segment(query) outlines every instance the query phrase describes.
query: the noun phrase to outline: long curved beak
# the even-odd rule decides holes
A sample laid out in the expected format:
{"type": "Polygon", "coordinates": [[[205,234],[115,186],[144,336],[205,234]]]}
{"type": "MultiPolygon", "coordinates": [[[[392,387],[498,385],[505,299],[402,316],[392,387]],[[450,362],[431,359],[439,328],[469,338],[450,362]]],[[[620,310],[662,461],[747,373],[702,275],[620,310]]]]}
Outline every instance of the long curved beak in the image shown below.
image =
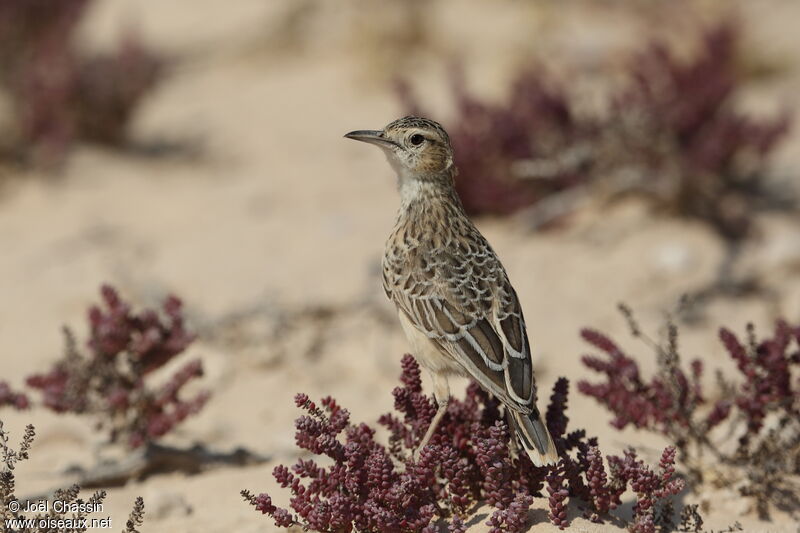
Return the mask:
{"type": "Polygon", "coordinates": [[[358,130],[346,133],[343,137],[381,146],[398,146],[395,142],[384,137],[383,131],[377,130],[358,130]]]}

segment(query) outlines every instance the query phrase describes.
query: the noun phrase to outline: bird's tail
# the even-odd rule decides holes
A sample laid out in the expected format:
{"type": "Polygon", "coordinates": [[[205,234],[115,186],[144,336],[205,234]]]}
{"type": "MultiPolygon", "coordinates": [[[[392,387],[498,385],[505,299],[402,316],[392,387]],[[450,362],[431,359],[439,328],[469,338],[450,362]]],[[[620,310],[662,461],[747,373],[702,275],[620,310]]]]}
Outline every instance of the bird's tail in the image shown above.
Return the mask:
{"type": "Polygon", "coordinates": [[[534,465],[539,466],[555,465],[559,459],[558,454],[553,440],[543,420],[542,422],[538,409],[528,415],[509,408],[515,429],[518,437],[534,465]]]}

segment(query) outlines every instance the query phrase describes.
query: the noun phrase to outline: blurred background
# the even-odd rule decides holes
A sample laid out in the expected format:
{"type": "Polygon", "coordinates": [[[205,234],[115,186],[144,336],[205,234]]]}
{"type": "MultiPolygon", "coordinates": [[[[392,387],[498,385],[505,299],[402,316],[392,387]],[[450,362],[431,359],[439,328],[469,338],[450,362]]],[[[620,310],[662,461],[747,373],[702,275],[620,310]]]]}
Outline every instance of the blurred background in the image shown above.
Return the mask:
{"type": "MultiPolygon", "coordinates": [[[[222,450],[242,446],[284,461],[293,449],[293,394],[333,395],[360,420],[373,421],[390,407],[401,355],[408,349],[380,285],[379,262],[398,204],[392,172],[380,152],[341,138],[353,129],[377,129],[405,114],[420,113],[443,123],[454,141],[462,200],[506,266],[524,307],[541,391],[547,391],[558,377],[583,378],[581,327],[590,326],[629,339],[616,305],[623,300],[635,309],[642,325],[657,333],[665,313],[674,311],[685,294],[690,304],[681,317],[682,348],[714,367],[732,366],[715,337],[720,324],[742,332],[748,320],[766,332],[778,316],[796,323],[800,317],[800,235],[797,211],[800,134],[795,117],[800,99],[800,4],[791,0],[697,1],[341,0],[239,0],[235,2],[173,0],[145,3],[132,0],[1,0],[0,19],[0,378],[19,388],[32,372],[44,370],[61,356],[63,323],[85,338],[85,310],[106,281],[137,305],[155,306],[170,292],[180,297],[197,340],[188,351],[205,365],[204,385],[214,393],[203,410],[169,435],[168,442],[184,445],[200,442],[222,450]]],[[[143,494],[150,508],[145,531],[266,531],[272,526],[239,500],[240,488],[273,489],[271,462],[253,468],[213,470],[188,480],[183,474],[156,476],[111,491],[107,508],[123,522],[133,495],[143,494]]],[[[69,465],[92,463],[88,445],[99,439],[89,421],[36,408],[2,412],[7,430],[18,436],[29,421],[39,430],[32,460],[17,472],[32,492],[61,482],[69,465]]],[[[575,394],[569,415],[615,451],[628,445],[663,446],[653,436],[609,431],[604,410],[575,394]]],[[[721,528],[729,523],[732,502],[716,516],[721,528]]]]}

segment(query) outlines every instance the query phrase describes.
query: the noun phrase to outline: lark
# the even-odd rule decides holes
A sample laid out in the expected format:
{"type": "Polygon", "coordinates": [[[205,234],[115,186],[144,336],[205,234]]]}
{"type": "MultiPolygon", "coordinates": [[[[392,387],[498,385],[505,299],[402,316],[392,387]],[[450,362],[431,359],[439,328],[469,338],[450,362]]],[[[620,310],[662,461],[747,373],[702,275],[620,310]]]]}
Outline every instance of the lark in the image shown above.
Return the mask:
{"type": "Polygon", "coordinates": [[[387,241],[382,264],[384,291],[397,308],[399,319],[416,359],[431,375],[438,409],[415,454],[428,444],[447,408],[450,392],[448,380],[452,376],[469,376],[504,404],[515,434],[536,466],[556,464],[558,457],[554,444],[536,405],[536,391],[529,343],[520,302],[503,266],[490,245],[467,216],[454,186],[457,171],[448,134],[436,121],[409,116],[390,123],[382,130],[361,130],[348,133],[345,137],[374,144],[383,150],[396,173],[401,205],[394,228],[387,241]]]}

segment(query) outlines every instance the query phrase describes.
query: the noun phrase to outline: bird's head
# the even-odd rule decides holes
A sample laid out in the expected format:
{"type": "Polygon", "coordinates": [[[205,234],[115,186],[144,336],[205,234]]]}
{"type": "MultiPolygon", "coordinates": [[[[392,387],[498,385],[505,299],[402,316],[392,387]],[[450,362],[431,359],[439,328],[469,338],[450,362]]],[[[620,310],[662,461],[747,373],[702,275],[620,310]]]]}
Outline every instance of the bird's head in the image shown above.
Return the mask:
{"type": "Polygon", "coordinates": [[[407,179],[422,180],[430,180],[446,176],[451,177],[454,170],[453,153],[448,135],[441,125],[434,121],[418,117],[409,116],[393,121],[381,130],[360,130],[347,133],[345,137],[373,144],[381,148],[402,181],[407,179]]]}

